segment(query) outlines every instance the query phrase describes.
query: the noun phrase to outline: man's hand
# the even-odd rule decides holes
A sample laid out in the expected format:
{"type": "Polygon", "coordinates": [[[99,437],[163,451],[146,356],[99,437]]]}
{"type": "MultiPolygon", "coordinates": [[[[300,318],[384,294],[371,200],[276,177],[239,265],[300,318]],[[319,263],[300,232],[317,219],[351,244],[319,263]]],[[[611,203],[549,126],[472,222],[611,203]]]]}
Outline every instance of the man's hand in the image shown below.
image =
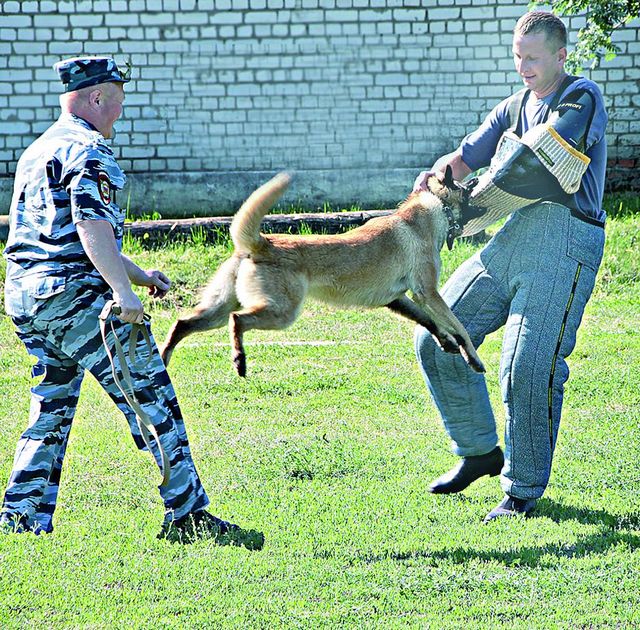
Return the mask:
{"type": "Polygon", "coordinates": [[[157,270],[151,270],[143,272],[148,281],[145,280],[140,286],[147,286],[149,295],[155,298],[163,298],[167,293],[171,285],[170,279],[163,273],[157,270]]]}
{"type": "Polygon", "coordinates": [[[415,180],[413,188],[414,193],[423,190],[428,190],[427,185],[428,178],[432,176],[436,176],[440,182],[444,182],[444,177],[447,166],[451,167],[453,179],[457,181],[462,181],[472,171],[462,159],[461,152],[457,150],[438,159],[430,170],[422,171],[415,180]]]}
{"type": "Polygon", "coordinates": [[[113,299],[116,305],[120,307],[120,313],[115,314],[119,319],[125,322],[139,324],[143,322],[143,307],[142,303],[138,297],[133,291],[130,290],[119,293],[113,292],[113,299]]]}
{"type": "Polygon", "coordinates": [[[433,171],[429,170],[420,172],[414,183],[413,188],[413,192],[419,192],[424,190],[428,190],[427,183],[429,177],[436,176],[441,182],[444,178],[444,174],[439,171],[433,171]]]}
{"type": "Polygon", "coordinates": [[[168,291],[171,285],[171,281],[163,272],[156,270],[144,270],[139,267],[125,255],[121,254],[122,261],[130,281],[133,285],[148,287],[148,291],[149,295],[155,298],[163,298],[168,291]]]}

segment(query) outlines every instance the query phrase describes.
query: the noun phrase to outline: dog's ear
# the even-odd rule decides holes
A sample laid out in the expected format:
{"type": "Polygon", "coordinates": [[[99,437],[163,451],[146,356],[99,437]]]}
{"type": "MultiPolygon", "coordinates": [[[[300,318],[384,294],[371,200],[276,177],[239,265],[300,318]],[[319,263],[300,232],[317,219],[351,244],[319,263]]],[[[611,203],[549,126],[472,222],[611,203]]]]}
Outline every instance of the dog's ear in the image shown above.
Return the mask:
{"type": "Polygon", "coordinates": [[[445,171],[444,182],[443,182],[446,187],[452,190],[454,190],[458,188],[457,184],[453,178],[452,168],[447,164],[445,171]]]}
{"type": "Polygon", "coordinates": [[[436,175],[431,175],[427,180],[427,187],[429,191],[437,196],[442,197],[446,192],[442,182],[440,180],[436,175]]]}

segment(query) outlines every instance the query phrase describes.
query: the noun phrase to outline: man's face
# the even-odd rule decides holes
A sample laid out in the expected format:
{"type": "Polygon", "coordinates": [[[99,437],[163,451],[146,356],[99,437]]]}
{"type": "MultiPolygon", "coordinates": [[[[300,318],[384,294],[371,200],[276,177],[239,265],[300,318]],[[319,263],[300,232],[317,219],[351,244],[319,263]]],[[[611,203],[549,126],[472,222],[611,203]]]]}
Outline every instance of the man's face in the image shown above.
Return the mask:
{"type": "Polygon", "coordinates": [[[566,59],[566,47],[554,50],[554,46],[548,41],[545,33],[533,33],[522,35],[515,33],[512,48],[516,70],[523,80],[525,86],[530,89],[540,98],[550,94],[557,86],[558,80],[564,71],[564,63],[566,59]]]}
{"type": "Polygon", "coordinates": [[[102,125],[100,130],[105,138],[109,138],[113,136],[113,125],[123,112],[123,103],[125,99],[123,84],[119,83],[110,82],[101,85],[101,95],[99,101],[102,125]]]}

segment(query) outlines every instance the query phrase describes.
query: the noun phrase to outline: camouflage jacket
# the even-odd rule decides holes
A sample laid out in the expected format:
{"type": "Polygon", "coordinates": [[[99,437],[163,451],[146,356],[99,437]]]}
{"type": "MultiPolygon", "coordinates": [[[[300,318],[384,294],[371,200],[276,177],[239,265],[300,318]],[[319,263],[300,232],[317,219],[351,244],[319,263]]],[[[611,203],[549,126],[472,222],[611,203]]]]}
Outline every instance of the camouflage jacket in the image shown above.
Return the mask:
{"type": "Polygon", "coordinates": [[[62,114],[60,118],[24,152],[18,163],[10,212],[10,230],[4,254],[7,260],[7,276],[5,292],[28,292],[35,296],[50,294],[54,285],[63,287],[66,278],[87,275],[99,275],[84,251],[75,226],[77,222],[85,220],[106,220],[112,225],[119,249],[122,241],[124,214],[116,203],[116,191],[124,186],[125,176],[103,136],[88,122],[72,114],[62,114]]]}

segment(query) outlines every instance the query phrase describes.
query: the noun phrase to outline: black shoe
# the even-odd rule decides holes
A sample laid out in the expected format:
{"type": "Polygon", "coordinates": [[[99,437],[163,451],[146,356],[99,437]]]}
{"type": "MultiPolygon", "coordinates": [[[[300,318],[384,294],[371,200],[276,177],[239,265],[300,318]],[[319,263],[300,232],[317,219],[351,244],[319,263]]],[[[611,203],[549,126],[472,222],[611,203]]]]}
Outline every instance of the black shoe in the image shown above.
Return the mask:
{"type": "Polygon", "coordinates": [[[158,536],[159,539],[165,539],[171,542],[177,542],[185,544],[189,544],[199,540],[213,539],[219,545],[226,545],[243,546],[250,550],[261,550],[264,544],[264,534],[255,530],[245,530],[236,525],[220,519],[203,510],[188,514],[180,519],[165,522],[158,536]]]}
{"type": "Polygon", "coordinates": [[[488,514],[484,519],[484,523],[487,523],[499,517],[512,517],[520,515],[528,516],[535,508],[537,501],[536,499],[522,499],[508,495],[505,496],[501,503],[488,514]]]}
{"type": "Polygon", "coordinates": [[[473,482],[484,475],[495,476],[499,474],[504,464],[504,457],[501,449],[498,446],[490,452],[480,456],[473,456],[463,457],[462,460],[456,467],[434,481],[429,488],[430,492],[438,494],[447,494],[460,492],[466,488],[473,482]]]}

